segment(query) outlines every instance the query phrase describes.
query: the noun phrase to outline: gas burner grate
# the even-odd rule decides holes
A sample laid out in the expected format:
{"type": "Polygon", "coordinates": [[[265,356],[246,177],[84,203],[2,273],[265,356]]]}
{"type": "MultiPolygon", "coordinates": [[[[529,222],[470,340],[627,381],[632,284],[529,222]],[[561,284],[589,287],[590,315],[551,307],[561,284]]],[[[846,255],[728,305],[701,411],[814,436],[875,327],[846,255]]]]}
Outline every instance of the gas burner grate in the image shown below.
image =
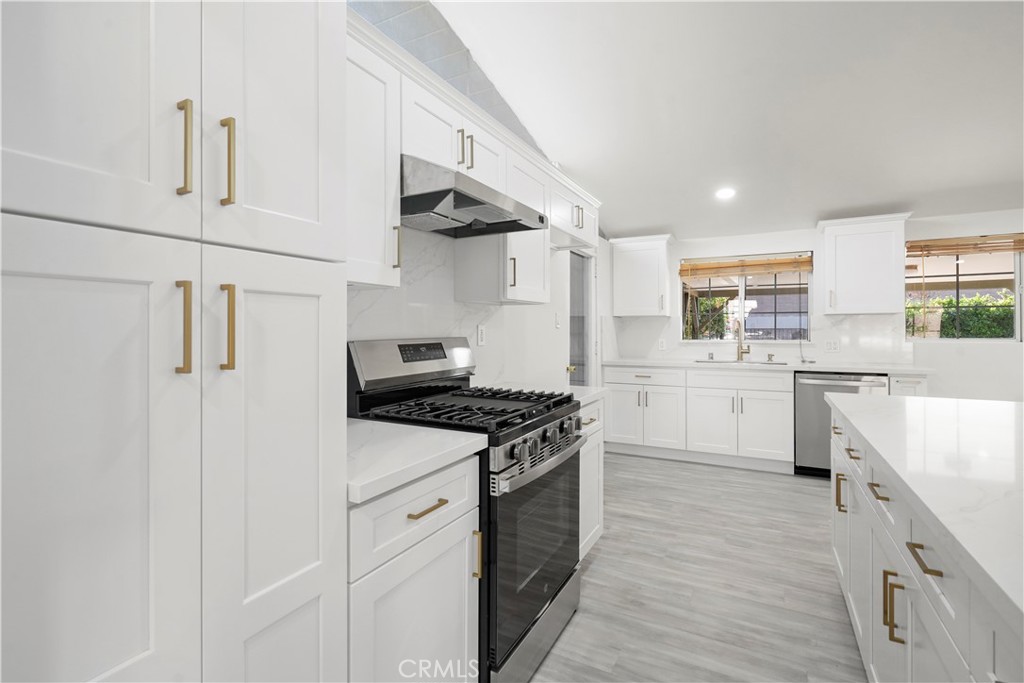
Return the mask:
{"type": "Polygon", "coordinates": [[[415,400],[372,409],[371,415],[381,417],[389,417],[436,424],[457,425],[482,428],[488,430],[493,429],[494,424],[505,418],[516,415],[521,411],[511,408],[472,406],[441,401],[415,400]]]}
{"type": "Polygon", "coordinates": [[[461,389],[450,392],[452,396],[461,396],[471,398],[491,399],[530,402],[542,402],[561,397],[565,394],[557,392],[548,392],[485,387],[477,387],[473,388],[461,389]]]}

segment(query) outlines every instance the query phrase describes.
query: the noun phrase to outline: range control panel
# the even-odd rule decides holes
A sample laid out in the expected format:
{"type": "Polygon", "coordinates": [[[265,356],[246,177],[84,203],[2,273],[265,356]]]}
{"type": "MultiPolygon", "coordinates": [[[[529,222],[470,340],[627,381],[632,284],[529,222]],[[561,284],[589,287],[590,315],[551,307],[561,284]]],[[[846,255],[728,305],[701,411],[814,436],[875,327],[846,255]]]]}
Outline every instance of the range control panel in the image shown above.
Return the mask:
{"type": "Polygon", "coordinates": [[[445,359],[446,355],[442,343],[437,342],[433,343],[405,344],[398,344],[401,357],[404,363],[445,359]]]}

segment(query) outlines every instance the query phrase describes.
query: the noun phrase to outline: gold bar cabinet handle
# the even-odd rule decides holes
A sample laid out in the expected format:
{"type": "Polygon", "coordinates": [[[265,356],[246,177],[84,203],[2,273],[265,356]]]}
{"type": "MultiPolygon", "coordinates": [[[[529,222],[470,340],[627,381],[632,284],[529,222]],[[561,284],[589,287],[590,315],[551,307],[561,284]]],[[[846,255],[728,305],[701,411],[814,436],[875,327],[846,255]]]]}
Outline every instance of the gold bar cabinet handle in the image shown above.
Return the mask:
{"type": "Polygon", "coordinates": [[[877,489],[882,485],[876,482],[869,482],[866,484],[876,500],[884,502],[889,502],[890,498],[887,496],[879,494],[877,489]]]}
{"type": "Polygon", "coordinates": [[[193,101],[187,98],[177,102],[177,109],[184,112],[184,168],[183,185],[175,190],[178,195],[184,195],[192,192],[193,162],[193,101]]]}
{"type": "Polygon", "coordinates": [[[921,556],[920,557],[919,551],[926,549],[923,544],[911,542],[907,542],[906,545],[914,559],[923,573],[930,576],[943,577],[944,573],[940,570],[929,568],[921,556]]]}
{"type": "Polygon", "coordinates": [[[236,334],[236,285],[232,284],[221,284],[220,289],[227,292],[228,297],[227,320],[227,362],[220,364],[220,370],[235,370],[236,334]]]}
{"type": "Polygon", "coordinates": [[[220,205],[225,206],[235,204],[236,170],[236,121],[234,117],[227,117],[220,120],[220,125],[227,128],[227,197],[220,199],[220,205]]]}
{"type": "Polygon", "coordinates": [[[482,579],[483,577],[483,536],[482,532],[474,529],[473,534],[477,541],[477,565],[476,570],[472,573],[473,578],[482,579]]]}
{"type": "Polygon", "coordinates": [[[418,520],[427,515],[448,504],[450,500],[442,498],[439,498],[435,504],[417,513],[411,513],[407,514],[407,518],[411,520],[418,520]]]}
{"type": "Polygon", "coordinates": [[[838,511],[845,513],[847,512],[847,508],[842,502],[842,490],[841,486],[842,482],[846,480],[846,476],[842,473],[836,473],[835,478],[836,487],[835,490],[835,505],[838,511]]]}
{"type": "Polygon", "coordinates": [[[396,263],[392,267],[396,269],[400,268],[402,259],[401,225],[393,226],[396,236],[396,263]]]}
{"type": "Polygon", "coordinates": [[[465,142],[466,144],[465,129],[460,127],[457,131],[459,142],[459,157],[457,161],[457,165],[461,165],[465,163],[465,142]]]}
{"type": "Polygon", "coordinates": [[[863,457],[855,455],[856,449],[848,447],[844,449],[850,459],[855,460],[861,460],[863,457]]]}
{"type": "Polygon", "coordinates": [[[832,433],[836,435],[841,435],[844,433],[843,432],[840,428],[836,426],[832,426],[832,433]]]}
{"type": "Polygon", "coordinates": [[[176,374],[192,374],[192,281],[184,280],[179,280],[175,282],[175,287],[183,289],[183,344],[182,365],[175,368],[176,374]]]}
{"type": "Polygon", "coordinates": [[[465,137],[469,145],[469,161],[467,166],[467,170],[472,170],[475,166],[475,140],[474,135],[469,135],[465,137]]]}
{"type": "Polygon", "coordinates": [[[594,423],[597,422],[597,418],[595,417],[582,422],[580,425],[584,427],[594,423]]]}
{"type": "Polygon", "coordinates": [[[898,626],[895,621],[895,608],[894,603],[895,595],[895,590],[905,590],[905,585],[893,582],[888,582],[888,606],[889,612],[887,625],[889,630],[888,637],[891,642],[901,644],[905,644],[905,639],[895,636],[895,630],[898,626]]]}
{"type": "Polygon", "coordinates": [[[883,626],[888,626],[890,621],[889,604],[889,599],[888,586],[890,577],[894,577],[898,576],[897,572],[889,570],[882,570],[882,580],[883,584],[882,589],[882,600],[883,604],[882,615],[882,622],[883,626]]]}
{"type": "Polygon", "coordinates": [[[512,268],[512,281],[509,287],[517,287],[517,257],[510,257],[512,268]]]}

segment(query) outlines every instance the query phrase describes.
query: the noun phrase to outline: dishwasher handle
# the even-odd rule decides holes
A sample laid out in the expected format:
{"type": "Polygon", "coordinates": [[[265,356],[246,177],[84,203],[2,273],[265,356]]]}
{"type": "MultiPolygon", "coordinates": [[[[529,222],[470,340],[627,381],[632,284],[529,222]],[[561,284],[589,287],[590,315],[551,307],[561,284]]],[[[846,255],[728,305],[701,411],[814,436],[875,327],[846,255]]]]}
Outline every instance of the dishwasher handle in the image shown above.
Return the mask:
{"type": "Polygon", "coordinates": [[[797,383],[803,385],[837,386],[840,387],[862,387],[885,388],[889,385],[883,381],[870,382],[866,381],[842,380],[828,380],[808,379],[798,378],[797,383]]]}

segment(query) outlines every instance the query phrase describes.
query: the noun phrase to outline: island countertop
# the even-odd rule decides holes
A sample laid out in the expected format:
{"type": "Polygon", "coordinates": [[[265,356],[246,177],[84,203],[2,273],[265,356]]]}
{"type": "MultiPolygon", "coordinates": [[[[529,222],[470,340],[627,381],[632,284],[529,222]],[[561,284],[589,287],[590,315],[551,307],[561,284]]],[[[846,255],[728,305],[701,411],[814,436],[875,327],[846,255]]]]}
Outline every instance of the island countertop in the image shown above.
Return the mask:
{"type": "Polygon", "coordinates": [[[1010,601],[1018,612],[1024,607],[1024,435],[1024,404],[1016,402],[920,397],[903,397],[826,393],[825,398],[887,463],[918,504],[913,509],[930,525],[944,531],[952,541],[973,581],[994,600],[1010,601]]]}

